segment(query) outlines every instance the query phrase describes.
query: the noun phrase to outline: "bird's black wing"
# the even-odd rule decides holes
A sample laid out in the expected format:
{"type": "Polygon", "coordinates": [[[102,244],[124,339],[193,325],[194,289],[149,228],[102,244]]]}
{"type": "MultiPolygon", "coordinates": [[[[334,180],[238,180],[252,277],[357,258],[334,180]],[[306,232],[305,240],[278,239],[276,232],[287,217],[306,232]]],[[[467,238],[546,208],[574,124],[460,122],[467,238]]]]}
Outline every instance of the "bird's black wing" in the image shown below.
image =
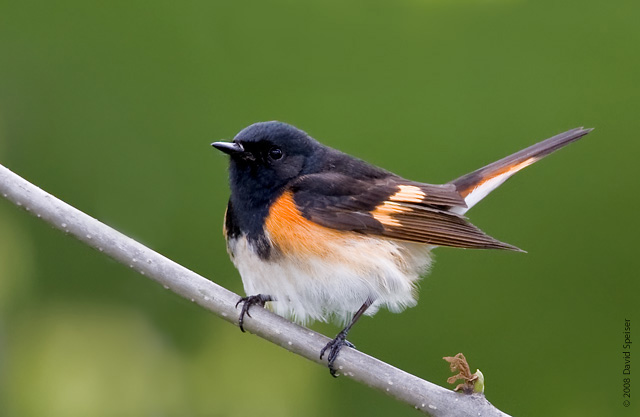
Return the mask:
{"type": "Polygon", "coordinates": [[[409,181],[393,175],[384,178],[359,180],[349,176],[335,172],[306,175],[295,181],[289,188],[297,208],[305,218],[322,226],[334,229],[388,237],[394,239],[433,245],[467,248],[488,248],[518,250],[516,247],[499,241],[489,236],[470,223],[462,216],[448,211],[454,207],[465,207],[465,201],[452,184],[440,185],[433,185],[409,181]]]}

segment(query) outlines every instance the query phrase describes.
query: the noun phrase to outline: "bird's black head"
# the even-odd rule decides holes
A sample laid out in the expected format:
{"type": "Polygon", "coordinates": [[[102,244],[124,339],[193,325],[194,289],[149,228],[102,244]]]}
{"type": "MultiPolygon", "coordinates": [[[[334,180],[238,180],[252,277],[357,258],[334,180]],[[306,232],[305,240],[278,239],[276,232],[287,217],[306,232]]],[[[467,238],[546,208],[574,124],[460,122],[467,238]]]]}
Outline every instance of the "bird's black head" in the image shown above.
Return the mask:
{"type": "Polygon", "coordinates": [[[232,194],[239,193],[248,193],[246,197],[257,200],[261,200],[275,194],[289,182],[302,174],[322,152],[324,147],[305,132],[283,122],[272,121],[256,123],[247,127],[238,133],[232,142],[215,142],[211,145],[221,151],[230,155],[230,179],[232,194]]]}

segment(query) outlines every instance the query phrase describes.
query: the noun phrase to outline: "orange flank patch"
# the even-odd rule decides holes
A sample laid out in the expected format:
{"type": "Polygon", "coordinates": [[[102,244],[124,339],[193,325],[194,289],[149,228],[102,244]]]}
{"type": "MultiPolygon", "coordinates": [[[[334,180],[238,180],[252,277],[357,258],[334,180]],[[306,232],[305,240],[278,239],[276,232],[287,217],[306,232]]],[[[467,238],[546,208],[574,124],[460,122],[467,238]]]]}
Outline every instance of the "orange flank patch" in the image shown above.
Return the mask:
{"type": "Polygon", "coordinates": [[[322,256],[335,255],[344,239],[352,239],[356,237],[353,232],[342,232],[322,226],[304,218],[296,206],[291,192],[287,191],[273,203],[265,222],[265,227],[272,242],[284,255],[313,255],[322,256]]]}
{"type": "Polygon", "coordinates": [[[489,181],[490,181],[501,176],[505,176],[508,178],[519,171],[527,167],[536,162],[539,159],[535,157],[531,157],[519,163],[509,166],[503,168],[495,171],[490,172],[479,182],[464,190],[461,190],[460,193],[464,198],[473,191],[489,181]]]}

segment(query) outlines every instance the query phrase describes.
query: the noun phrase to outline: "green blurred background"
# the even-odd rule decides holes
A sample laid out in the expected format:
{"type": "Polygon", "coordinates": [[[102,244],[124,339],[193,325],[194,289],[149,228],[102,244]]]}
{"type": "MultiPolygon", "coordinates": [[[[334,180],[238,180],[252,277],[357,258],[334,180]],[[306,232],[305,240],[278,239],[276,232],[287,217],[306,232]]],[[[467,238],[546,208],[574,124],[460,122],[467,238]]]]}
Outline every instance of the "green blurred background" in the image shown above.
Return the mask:
{"type": "MultiPolygon", "coordinates": [[[[640,4],[636,1],[443,1],[160,1],[25,1],[0,3],[0,162],[51,193],[229,289],[242,293],[241,282],[225,251],[221,225],[227,195],[226,158],[209,147],[210,141],[229,138],[251,122],[276,119],[294,124],[326,143],[415,180],[442,183],[554,134],[581,125],[597,128],[588,137],[518,175],[470,213],[472,220],[491,235],[526,249],[529,254],[439,249],[433,273],[421,283],[421,304],[399,315],[384,312],[361,321],[350,336],[362,351],[443,386],[450,373],[442,357],[464,351],[472,366],[485,372],[488,400],[514,416],[560,415],[567,416],[638,415],[640,390],[634,377],[631,408],[622,407],[622,334],[625,317],[640,331],[637,232],[640,83],[640,4]]],[[[346,378],[332,379],[326,369],[245,333],[1,200],[0,205],[0,416],[276,416],[417,415],[416,411],[346,378]]],[[[333,337],[339,327],[315,324],[314,328],[333,337]]]]}

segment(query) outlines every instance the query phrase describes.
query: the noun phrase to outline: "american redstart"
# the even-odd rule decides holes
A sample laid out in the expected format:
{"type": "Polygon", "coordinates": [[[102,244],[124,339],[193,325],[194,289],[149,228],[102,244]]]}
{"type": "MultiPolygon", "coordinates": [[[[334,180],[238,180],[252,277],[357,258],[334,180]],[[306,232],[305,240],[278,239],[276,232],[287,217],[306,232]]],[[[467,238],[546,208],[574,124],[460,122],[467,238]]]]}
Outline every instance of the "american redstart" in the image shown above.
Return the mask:
{"type": "Polygon", "coordinates": [[[300,322],[335,320],[347,325],[320,353],[321,359],[328,351],[328,366],[335,377],[333,363],[343,345],[353,346],[345,339],[348,332],[361,315],[374,315],[381,306],[397,313],[416,304],[418,279],[426,273],[431,262],[431,250],[438,246],[480,249],[521,250],[514,246],[494,239],[466,220],[463,214],[515,173],[562,147],[589,133],[591,129],[577,128],[557,135],[443,185],[434,185],[409,180],[319,143],[302,130],[282,122],[273,121],[254,124],[245,128],[230,142],[216,142],[211,145],[230,156],[230,196],[224,220],[224,231],[230,256],[240,273],[247,296],[240,300],[239,326],[244,332],[243,323],[251,305],[269,303],[274,312],[300,322]]]}

